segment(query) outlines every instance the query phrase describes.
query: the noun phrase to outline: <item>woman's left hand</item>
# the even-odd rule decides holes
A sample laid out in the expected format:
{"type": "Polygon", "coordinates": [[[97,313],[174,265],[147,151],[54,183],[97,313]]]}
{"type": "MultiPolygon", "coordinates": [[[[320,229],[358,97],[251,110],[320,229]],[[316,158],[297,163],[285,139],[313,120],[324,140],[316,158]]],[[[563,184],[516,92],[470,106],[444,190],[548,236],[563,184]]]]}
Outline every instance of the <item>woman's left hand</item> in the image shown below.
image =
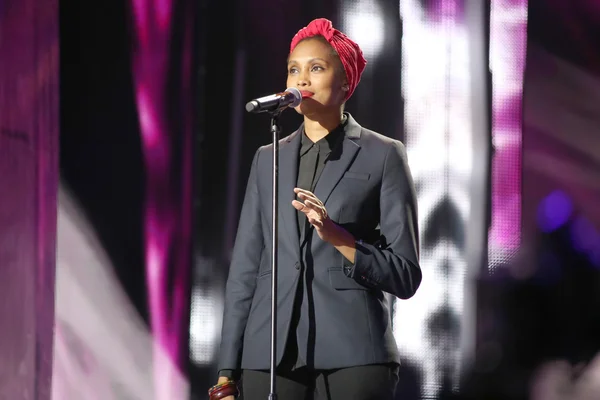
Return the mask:
{"type": "Polygon", "coordinates": [[[315,229],[321,239],[328,242],[333,242],[338,235],[340,227],[335,224],[328,216],[327,210],[322,202],[310,191],[298,188],[295,188],[294,191],[300,201],[296,200],[292,200],[292,205],[299,211],[303,212],[307,218],[309,222],[315,229]]]}
{"type": "Polygon", "coordinates": [[[355,242],[353,235],[340,226],[333,222],[328,216],[327,210],[322,202],[310,191],[295,187],[294,191],[300,200],[293,200],[292,205],[299,211],[303,212],[312,226],[314,227],[319,237],[323,240],[333,245],[345,258],[354,264],[356,255],[355,242]]]}

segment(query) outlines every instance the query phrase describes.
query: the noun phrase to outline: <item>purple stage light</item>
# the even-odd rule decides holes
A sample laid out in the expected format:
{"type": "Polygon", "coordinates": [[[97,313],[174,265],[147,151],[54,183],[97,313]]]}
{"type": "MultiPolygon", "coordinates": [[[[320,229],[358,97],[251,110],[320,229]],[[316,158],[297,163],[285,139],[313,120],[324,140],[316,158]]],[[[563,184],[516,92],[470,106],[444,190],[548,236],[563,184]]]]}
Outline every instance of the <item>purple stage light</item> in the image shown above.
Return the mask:
{"type": "Polygon", "coordinates": [[[570,198],[563,192],[557,190],[548,195],[540,204],[538,208],[538,224],[542,231],[547,232],[551,232],[563,226],[569,219],[573,211],[573,205],[570,198]]]}
{"type": "Polygon", "coordinates": [[[575,249],[588,255],[592,255],[600,250],[600,235],[591,222],[584,217],[578,217],[572,222],[570,231],[572,243],[575,249]]]}

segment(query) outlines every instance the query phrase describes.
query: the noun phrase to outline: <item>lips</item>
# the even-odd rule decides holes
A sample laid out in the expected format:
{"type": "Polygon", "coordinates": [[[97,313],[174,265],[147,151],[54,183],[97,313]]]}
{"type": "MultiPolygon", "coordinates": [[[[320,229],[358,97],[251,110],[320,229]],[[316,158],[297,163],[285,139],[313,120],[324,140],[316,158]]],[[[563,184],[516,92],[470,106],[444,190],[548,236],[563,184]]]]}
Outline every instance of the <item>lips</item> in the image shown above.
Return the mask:
{"type": "Polygon", "coordinates": [[[309,98],[315,95],[314,94],[313,92],[305,91],[301,91],[302,97],[303,98],[309,98]]]}

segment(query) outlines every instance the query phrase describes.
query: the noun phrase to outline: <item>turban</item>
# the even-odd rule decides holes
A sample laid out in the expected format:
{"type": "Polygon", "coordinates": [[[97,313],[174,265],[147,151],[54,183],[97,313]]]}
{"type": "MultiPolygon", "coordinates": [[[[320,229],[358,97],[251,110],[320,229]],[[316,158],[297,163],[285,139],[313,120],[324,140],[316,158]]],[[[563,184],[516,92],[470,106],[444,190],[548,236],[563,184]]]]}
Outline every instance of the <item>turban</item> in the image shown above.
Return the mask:
{"type": "Polygon", "coordinates": [[[359,46],[344,34],[333,27],[332,22],[324,18],[314,20],[307,26],[301,29],[293,38],[290,47],[290,54],[294,50],[298,43],[304,39],[316,36],[322,36],[335,50],[339,56],[345,72],[349,89],[346,95],[345,100],[349,99],[358,85],[363,71],[367,63],[359,46]]]}

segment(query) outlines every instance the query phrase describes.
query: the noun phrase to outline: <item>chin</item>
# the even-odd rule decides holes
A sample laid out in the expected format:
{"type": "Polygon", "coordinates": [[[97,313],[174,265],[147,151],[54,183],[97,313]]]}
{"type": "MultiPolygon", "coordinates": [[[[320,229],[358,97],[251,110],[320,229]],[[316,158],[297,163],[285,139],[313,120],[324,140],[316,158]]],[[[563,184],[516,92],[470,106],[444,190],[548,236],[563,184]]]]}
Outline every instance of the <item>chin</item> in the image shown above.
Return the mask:
{"type": "Polygon", "coordinates": [[[298,106],[295,109],[298,114],[306,116],[310,116],[312,114],[319,114],[325,110],[325,106],[313,100],[309,99],[304,99],[302,103],[298,106]]]}
{"type": "Polygon", "coordinates": [[[302,103],[300,106],[296,107],[295,106],[295,110],[298,114],[303,115],[309,115],[314,111],[310,109],[310,107],[303,106],[302,103]]]}
{"type": "Polygon", "coordinates": [[[293,109],[299,114],[302,115],[304,115],[304,113],[301,107],[302,106],[298,106],[293,109]]]}

